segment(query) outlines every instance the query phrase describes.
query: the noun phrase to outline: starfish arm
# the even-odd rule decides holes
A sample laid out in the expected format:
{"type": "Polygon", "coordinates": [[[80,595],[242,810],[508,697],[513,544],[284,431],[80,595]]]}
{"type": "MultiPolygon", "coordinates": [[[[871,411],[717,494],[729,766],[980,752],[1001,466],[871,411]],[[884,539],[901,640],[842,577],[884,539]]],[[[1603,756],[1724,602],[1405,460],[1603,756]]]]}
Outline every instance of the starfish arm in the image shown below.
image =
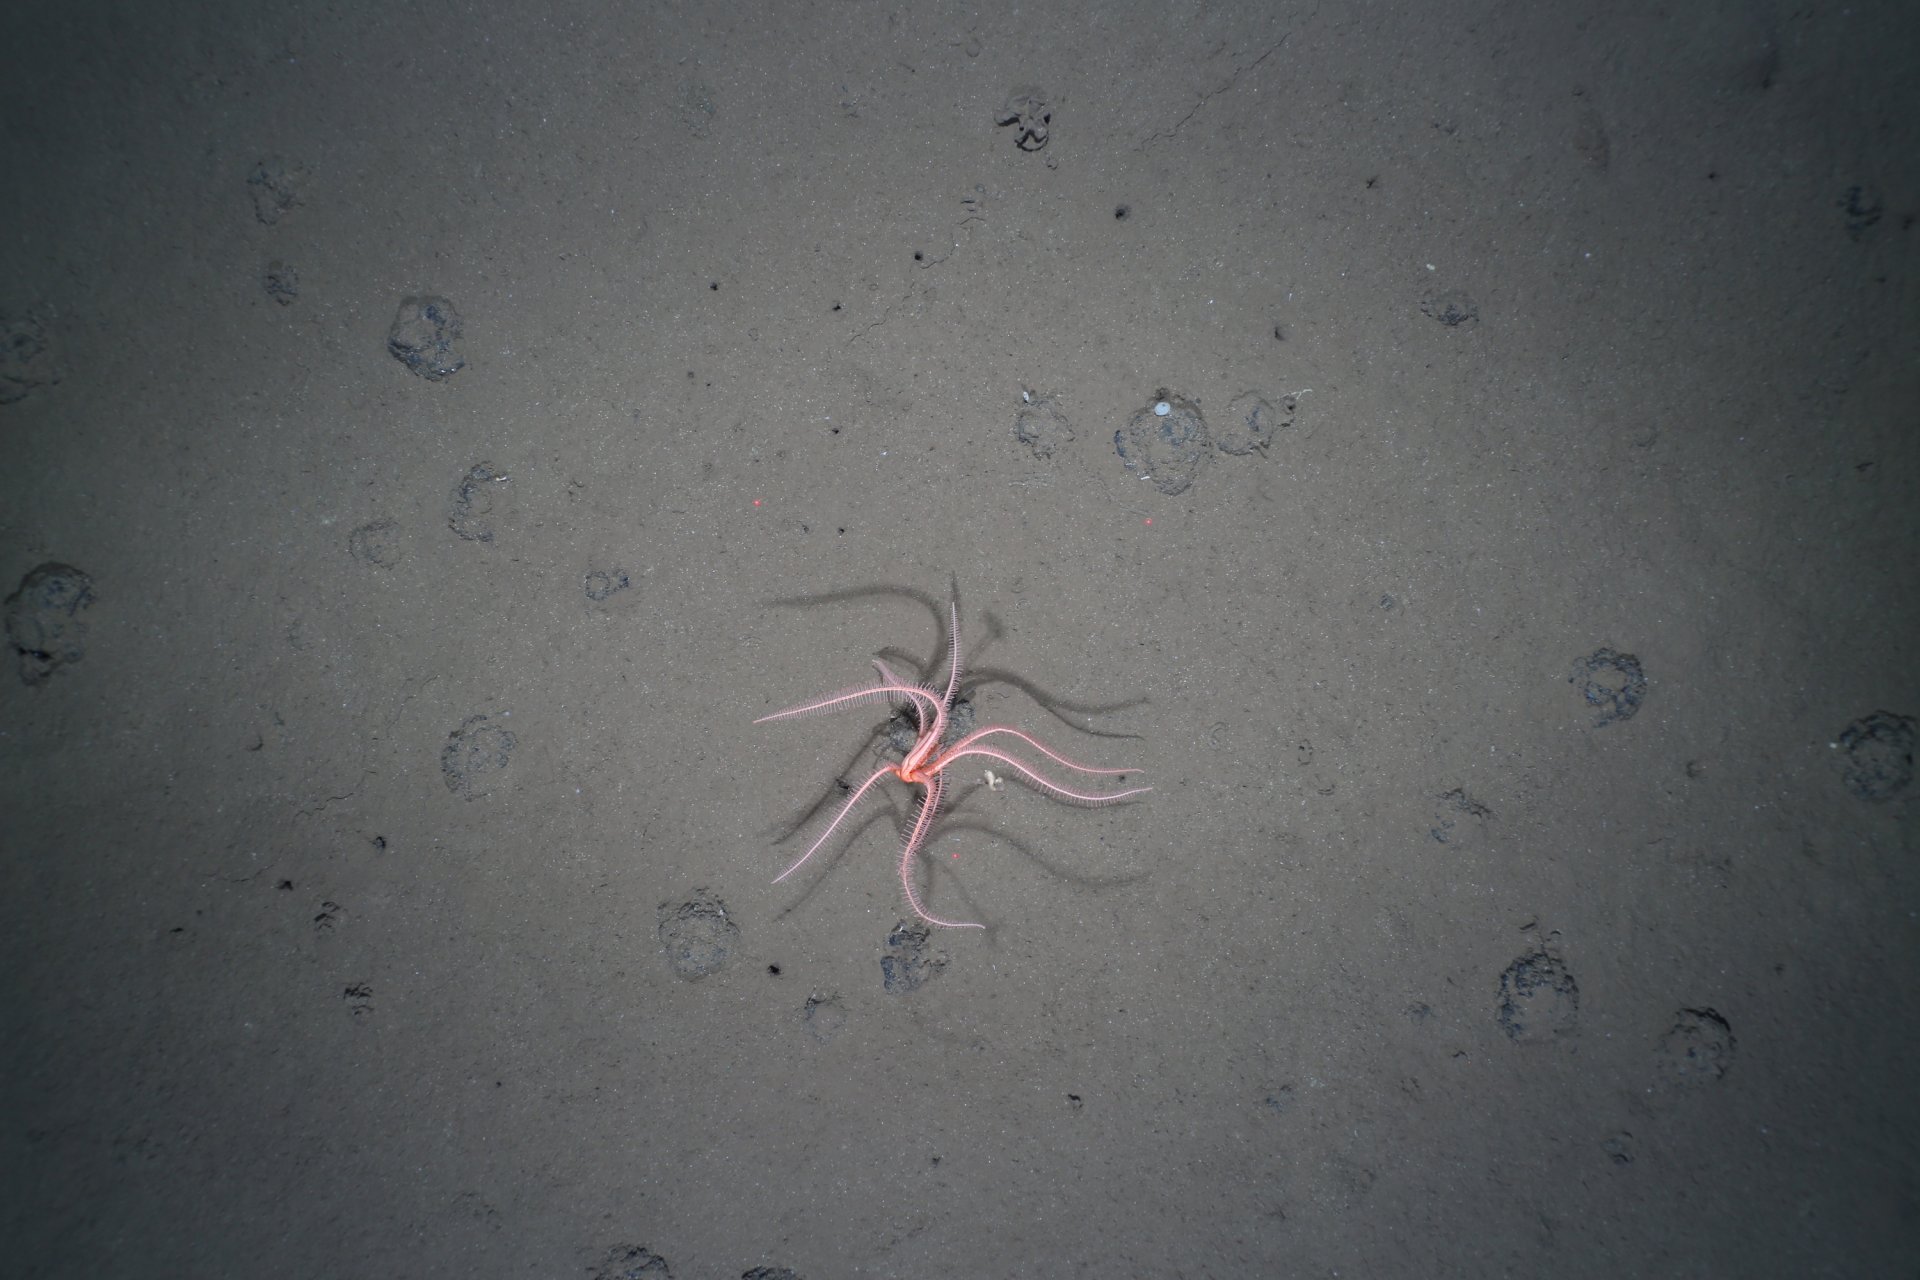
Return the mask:
{"type": "Polygon", "coordinates": [[[897,682],[861,686],[833,694],[757,718],[753,723],[758,724],[831,712],[876,700],[895,701],[902,698],[917,698],[936,713],[940,708],[936,696],[924,688],[897,682]]]}
{"type": "Polygon", "coordinates": [[[932,925],[953,928],[985,928],[980,923],[949,920],[932,915],[922,903],[913,883],[913,864],[916,855],[923,846],[937,813],[944,789],[944,780],[935,773],[925,778],[923,798],[904,846],[899,865],[899,874],[908,904],[916,916],[932,925]]]}
{"type": "Polygon", "coordinates": [[[974,731],[956,743],[946,754],[946,758],[950,758],[992,734],[1007,734],[1019,739],[1029,746],[1057,763],[1079,772],[1090,774],[1117,775],[1145,772],[1139,769],[1115,768],[1100,768],[1082,765],[1056,753],[1028,734],[1008,726],[987,726],[974,731]]]}
{"type": "Polygon", "coordinates": [[[1076,791],[1049,780],[1022,761],[996,748],[977,746],[957,747],[940,758],[939,767],[944,770],[956,760],[965,757],[981,757],[998,761],[1024,778],[1030,785],[1055,798],[1090,806],[1104,805],[1150,791],[1152,787],[1137,787],[1109,793],[1085,793],[1076,791]]]}
{"type": "Polygon", "coordinates": [[[899,677],[885,661],[876,657],[871,660],[873,665],[880,674],[884,684],[917,689],[926,695],[929,700],[938,700],[934,691],[923,684],[915,685],[899,677]]]}
{"type": "Polygon", "coordinates": [[[804,854],[777,877],[773,883],[780,883],[790,876],[809,860],[828,839],[868,791],[883,778],[895,772],[894,766],[888,765],[877,770],[856,788],[826,828],[804,854]]]}
{"type": "MultiPolygon", "coordinates": [[[[881,659],[877,657],[871,660],[873,666],[879,674],[883,685],[892,686],[905,686],[909,683],[903,680],[881,659]]],[[[891,700],[897,703],[901,701],[900,695],[894,693],[891,700]]]]}
{"type": "MultiPolygon", "coordinates": [[[[915,691],[924,705],[916,708],[915,717],[919,729],[918,742],[931,741],[937,743],[944,738],[946,727],[946,705],[925,685],[911,685],[900,679],[882,659],[874,658],[872,662],[882,678],[882,683],[892,689],[915,691]]],[[[893,705],[898,706],[907,700],[907,695],[895,692],[892,696],[893,705]]]]}
{"type": "Polygon", "coordinates": [[[951,705],[958,688],[962,670],[957,601],[950,601],[950,673],[943,704],[951,705]]]}

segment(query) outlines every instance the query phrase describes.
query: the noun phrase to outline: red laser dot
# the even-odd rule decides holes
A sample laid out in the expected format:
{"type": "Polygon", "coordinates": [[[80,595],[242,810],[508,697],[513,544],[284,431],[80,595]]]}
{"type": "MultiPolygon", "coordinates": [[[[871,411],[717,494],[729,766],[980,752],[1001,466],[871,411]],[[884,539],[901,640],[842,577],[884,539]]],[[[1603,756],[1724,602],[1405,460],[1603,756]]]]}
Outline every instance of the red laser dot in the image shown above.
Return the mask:
{"type": "Polygon", "coordinates": [[[1149,526],[1153,525],[1153,520],[1150,516],[1144,519],[1144,525],[1149,526]]]}
{"type": "Polygon", "coordinates": [[[757,507],[761,506],[762,499],[756,498],[752,500],[752,505],[757,507]]]}

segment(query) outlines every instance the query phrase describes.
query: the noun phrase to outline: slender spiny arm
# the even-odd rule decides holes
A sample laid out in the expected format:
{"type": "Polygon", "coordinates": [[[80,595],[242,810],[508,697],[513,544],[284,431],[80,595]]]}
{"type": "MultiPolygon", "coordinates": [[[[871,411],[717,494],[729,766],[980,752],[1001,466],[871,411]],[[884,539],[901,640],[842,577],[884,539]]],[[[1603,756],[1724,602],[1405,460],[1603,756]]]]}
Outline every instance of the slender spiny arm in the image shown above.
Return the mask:
{"type": "Polygon", "coordinates": [[[828,839],[862,798],[881,779],[896,772],[894,765],[887,765],[877,770],[856,788],[830,823],[804,854],[777,877],[773,883],[781,883],[807,862],[828,839]]]}
{"type": "Polygon", "coordinates": [[[915,856],[923,846],[937,814],[944,790],[944,780],[937,773],[926,778],[924,798],[904,845],[899,865],[900,880],[909,906],[918,917],[936,926],[955,928],[985,928],[980,923],[950,920],[935,916],[926,909],[913,884],[913,865],[915,856]]]}
{"type": "Polygon", "coordinates": [[[944,756],[949,759],[972,747],[976,743],[992,734],[1006,734],[1017,738],[1057,763],[1079,772],[1091,774],[1118,775],[1145,772],[1140,769],[1091,767],[1077,763],[1051,750],[1032,736],[1008,726],[988,726],[976,730],[958,741],[944,756]]]}
{"type": "Polygon", "coordinates": [[[1000,762],[1022,776],[1033,786],[1054,797],[1089,806],[1103,805],[1150,791],[1152,787],[1138,787],[1110,793],[1082,793],[1063,786],[1048,779],[1020,760],[996,748],[972,746],[964,749],[956,748],[941,758],[942,770],[951,765],[953,761],[965,757],[982,757],[1000,762]]]}
{"type": "Polygon", "coordinates": [[[752,723],[759,724],[836,711],[866,702],[885,699],[916,698],[936,714],[940,709],[936,696],[924,688],[902,683],[884,683],[857,687],[759,717],[752,723]]]}

